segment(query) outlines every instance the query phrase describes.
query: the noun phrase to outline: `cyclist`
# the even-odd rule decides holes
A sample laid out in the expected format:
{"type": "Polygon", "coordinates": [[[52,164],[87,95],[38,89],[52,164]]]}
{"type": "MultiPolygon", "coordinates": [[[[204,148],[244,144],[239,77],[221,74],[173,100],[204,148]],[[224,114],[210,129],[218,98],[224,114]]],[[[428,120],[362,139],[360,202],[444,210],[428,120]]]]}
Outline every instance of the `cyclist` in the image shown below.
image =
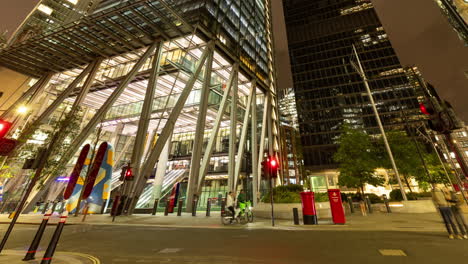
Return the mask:
{"type": "Polygon", "coordinates": [[[238,208],[242,209],[239,212],[239,216],[240,216],[242,212],[243,214],[243,209],[245,209],[246,197],[245,191],[244,190],[240,190],[239,194],[237,198],[238,208]]]}
{"type": "Polygon", "coordinates": [[[235,196],[233,192],[229,192],[229,193],[226,200],[226,206],[231,213],[232,215],[232,220],[235,220],[235,211],[234,207],[235,203],[234,202],[234,198],[235,196]]]}

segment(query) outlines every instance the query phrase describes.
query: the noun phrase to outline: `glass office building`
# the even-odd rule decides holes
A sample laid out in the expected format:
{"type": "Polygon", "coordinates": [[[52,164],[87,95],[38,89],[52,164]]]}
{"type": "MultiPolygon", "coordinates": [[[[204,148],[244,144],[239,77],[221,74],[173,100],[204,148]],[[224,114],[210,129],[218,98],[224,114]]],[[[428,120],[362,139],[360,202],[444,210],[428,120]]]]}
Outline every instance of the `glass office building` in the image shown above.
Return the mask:
{"type": "MultiPolygon", "coordinates": [[[[83,144],[92,142],[99,136],[99,140],[111,142],[116,152],[112,190],[119,188],[120,167],[131,163],[136,179],[126,190],[136,208],[152,208],[154,199],[165,198],[175,184],[181,184],[182,197],[187,197],[186,204],[190,206],[192,197],[197,194],[200,206],[205,206],[208,198],[215,200],[230,190],[246,189],[256,203],[260,188],[259,165],[266,152],[279,153],[280,149],[271,25],[270,0],[139,0],[131,1],[103,0],[93,2],[92,8],[75,21],[56,27],[50,27],[39,36],[14,43],[0,51],[0,65],[7,67],[37,79],[36,83],[15,105],[26,104],[33,108],[32,118],[18,118],[13,107],[3,114],[2,118],[19,121],[15,134],[21,137],[31,126],[37,130],[32,136],[37,147],[47,141],[38,130],[48,129],[53,120],[59,120],[71,112],[78,112],[81,123],[78,131],[66,139],[70,146],[60,158],[61,162],[72,162],[83,144]]],[[[50,197],[45,187],[35,197],[50,197]]],[[[49,175],[46,187],[53,183],[57,175],[49,175]]]]}
{"type": "Polygon", "coordinates": [[[460,39],[464,41],[465,45],[468,45],[468,1],[464,0],[435,0],[443,12],[447,17],[454,29],[459,35],[460,39]]]}
{"type": "Polygon", "coordinates": [[[374,9],[370,0],[283,0],[284,8],[298,112],[300,130],[306,169],[314,170],[331,169],[336,167],[333,161],[333,156],[337,149],[335,142],[339,136],[341,126],[345,124],[364,129],[370,133],[379,133],[377,123],[361,77],[351,66],[351,61],[356,60],[352,55],[353,50],[352,46],[355,45],[363,64],[366,74],[370,80],[371,89],[384,125],[388,130],[402,128],[403,122],[402,116],[406,116],[410,122],[417,122],[419,114],[417,95],[417,88],[408,80],[408,71],[403,68],[374,9]]]}

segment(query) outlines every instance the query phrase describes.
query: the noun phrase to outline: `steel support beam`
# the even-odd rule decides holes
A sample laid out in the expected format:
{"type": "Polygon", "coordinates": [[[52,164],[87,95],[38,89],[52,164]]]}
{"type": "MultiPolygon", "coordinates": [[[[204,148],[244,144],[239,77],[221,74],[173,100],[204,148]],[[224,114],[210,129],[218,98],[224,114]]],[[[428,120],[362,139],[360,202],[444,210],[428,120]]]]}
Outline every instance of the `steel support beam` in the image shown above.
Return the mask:
{"type": "MultiPolygon", "coordinates": [[[[82,80],[88,75],[88,77],[84,85],[82,91],[89,90],[89,88],[93,82],[96,74],[103,59],[97,59],[86,67],[72,82],[56,99],[44,112],[40,114],[38,118],[36,118],[30,127],[31,129],[35,129],[45,120],[62,104],[77,87],[82,80]]],[[[78,107],[81,102],[75,102],[71,111],[73,111],[78,107]]],[[[83,98],[87,94],[84,92],[80,92],[79,97],[83,98]]],[[[25,133],[29,134],[30,131],[25,133]]]]}
{"type": "Polygon", "coordinates": [[[181,94],[180,95],[177,102],[173,108],[165,125],[154,147],[152,148],[148,158],[139,173],[143,176],[135,185],[130,196],[134,201],[130,203],[131,207],[129,211],[133,211],[133,207],[141,194],[145,185],[147,179],[150,175],[168,139],[173,132],[177,120],[192,90],[194,85],[197,80],[208,57],[208,56],[214,47],[212,40],[206,47],[199,61],[195,71],[190,78],[181,94]]]}
{"type": "MultiPolygon", "coordinates": [[[[52,77],[54,73],[47,73],[42,77],[30,88],[24,93],[20,96],[20,98],[13,103],[8,109],[4,111],[0,117],[2,119],[4,119],[12,112],[21,104],[26,101],[29,97],[36,93],[38,90],[42,92],[52,77]]],[[[26,102],[31,103],[31,99],[26,102]]]]}
{"type": "Polygon", "coordinates": [[[213,66],[214,51],[212,50],[208,56],[205,68],[204,84],[201,93],[198,118],[197,122],[190,166],[189,180],[187,190],[187,196],[186,207],[187,211],[191,212],[192,202],[194,198],[194,195],[198,195],[198,180],[200,176],[200,165],[202,152],[203,150],[204,136],[208,106],[208,102],[211,89],[212,66],[213,66]]]}
{"type": "Polygon", "coordinates": [[[229,153],[228,176],[228,187],[230,191],[234,191],[234,182],[235,175],[234,177],[235,171],[235,158],[237,147],[236,148],[237,140],[237,114],[238,92],[238,75],[234,76],[233,90],[233,94],[231,98],[230,126],[229,149],[229,153]]]}
{"type": "MultiPolygon", "coordinates": [[[[262,123],[262,128],[260,141],[259,154],[257,165],[258,168],[257,171],[258,174],[261,175],[261,164],[264,158],[265,147],[266,135],[267,134],[268,116],[269,102],[268,98],[265,93],[264,96],[264,105],[262,123]]],[[[258,187],[260,187],[260,178],[259,176],[258,187]]]]}
{"type": "Polygon", "coordinates": [[[226,89],[223,96],[212,131],[210,137],[207,147],[204,154],[202,164],[200,170],[200,176],[198,182],[198,192],[200,192],[203,185],[203,182],[206,176],[208,170],[209,162],[211,158],[216,142],[221,124],[223,118],[228,104],[228,100],[230,96],[233,84],[235,77],[238,73],[239,65],[236,63],[233,67],[233,69],[228,80],[226,89]]]}
{"type": "Polygon", "coordinates": [[[96,113],[86,126],[76,138],[70,146],[68,150],[62,158],[62,162],[67,162],[71,157],[78,149],[84,142],[89,135],[94,131],[96,127],[99,123],[104,118],[106,113],[120,96],[126,88],[128,84],[132,81],[137,73],[159,44],[159,42],[155,42],[152,46],[149,47],[132,69],[121,82],[111,95],[109,96],[107,100],[96,113]]]}
{"type": "Polygon", "coordinates": [[[251,114],[252,112],[251,125],[251,135],[252,139],[251,140],[252,144],[251,148],[252,168],[252,178],[253,200],[253,204],[254,208],[257,205],[259,196],[259,189],[258,184],[259,186],[258,160],[259,155],[258,148],[258,135],[257,112],[257,104],[256,89],[254,89],[252,96],[253,96],[251,104],[252,109],[251,114]]]}
{"type": "Polygon", "coordinates": [[[247,103],[247,105],[244,117],[242,127],[241,137],[240,137],[238,153],[237,152],[237,157],[235,165],[235,170],[233,186],[233,190],[237,190],[237,183],[239,178],[243,157],[247,135],[249,125],[248,124],[251,111],[252,107],[252,103],[253,95],[256,89],[256,85],[255,81],[254,81],[249,92],[247,103]]]}
{"type": "Polygon", "coordinates": [[[159,160],[157,164],[157,167],[155,177],[153,184],[153,189],[152,200],[161,198],[163,184],[165,175],[166,175],[167,165],[169,158],[172,135],[168,138],[168,139],[159,158],[159,160]]]}
{"type": "MultiPolygon", "coordinates": [[[[146,136],[148,132],[149,123],[151,119],[151,114],[153,110],[153,103],[155,96],[156,88],[158,80],[160,68],[162,52],[164,43],[161,41],[159,41],[155,55],[153,59],[152,68],[146,91],[145,97],[138,125],[138,128],[132,154],[131,161],[131,166],[137,173],[140,169],[144,148],[145,144],[146,136]]],[[[139,173],[136,176],[136,182],[138,182],[141,177],[139,173]]]]}

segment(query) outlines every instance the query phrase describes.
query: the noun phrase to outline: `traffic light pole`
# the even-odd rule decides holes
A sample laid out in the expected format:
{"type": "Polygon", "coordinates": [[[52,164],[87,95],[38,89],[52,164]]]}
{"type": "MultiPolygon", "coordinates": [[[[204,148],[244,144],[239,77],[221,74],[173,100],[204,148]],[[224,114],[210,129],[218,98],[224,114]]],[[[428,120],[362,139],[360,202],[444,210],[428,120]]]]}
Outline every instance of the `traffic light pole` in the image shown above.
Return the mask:
{"type": "Polygon", "coordinates": [[[36,171],[34,176],[29,183],[27,188],[25,192],[22,197],[22,199],[14,212],[13,218],[0,244],[0,253],[1,253],[19,217],[27,200],[33,189],[39,179],[46,164],[47,159],[58,139],[58,134],[56,133],[53,137],[49,145],[45,151],[39,151],[37,159],[39,161],[39,165],[36,171]]]}
{"type": "Polygon", "coordinates": [[[365,73],[358,54],[355,46],[353,44],[353,50],[357,59],[358,67],[356,70],[363,80],[366,90],[374,112],[375,116],[377,122],[388,154],[399,185],[403,200],[407,201],[408,200],[400,177],[398,169],[396,165],[392,151],[388,142],[384,128],[380,118],[379,113],[374,100],[367,77],[365,73]]]}

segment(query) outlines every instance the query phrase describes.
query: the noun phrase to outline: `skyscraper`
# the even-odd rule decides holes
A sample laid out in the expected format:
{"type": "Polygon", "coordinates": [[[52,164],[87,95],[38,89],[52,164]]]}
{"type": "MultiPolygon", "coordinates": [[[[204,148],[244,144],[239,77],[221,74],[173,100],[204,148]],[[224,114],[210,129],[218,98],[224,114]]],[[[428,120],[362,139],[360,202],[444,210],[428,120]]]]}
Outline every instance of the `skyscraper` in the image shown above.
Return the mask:
{"type": "Polygon", "coordinates": [[[416,89],[407,78],[408,73],[402,66],[375,11],[370,0],[283,0],[290,54],[298,111],[300,130],[306,169],[317,171],[334,168],[333,156],[337,149],[336,140],[339,136],[341,126],[345,124],[364,129],[371,133],[379,133],[378,126],[361,77],[351,66],[351,61],[356,60],[352,55],[353,45],[356,46],[366,74],[369,78],[372,92],[381,118],[386,129],[401,129],[404,122],[402,116],[406,116],[409,122],[418,121],[419,112],[416,89]]]}
{"type": "Polygon", "coordinates": [[[454,28],[454,29],[459,35],[466,45],[468,46],[468,1],[464,0],[435,0],[454,28]]]}
{"type": "MultiPolygon", "coordinates": [[[[136,181],[125,184],[125,195],[129,197],[128,208],[151,208],[155,199],[166,198],[174,185],[190,209],[192,199],[197,198],[200,205],[205,205],[208,198],[218,198],[218,194],[245,188],[255,199],[260,188],[259,165],[266,153],[279,153],[279,135],[271,25],[270,0],[197,0],[193,1],[173,0],[142,0],[130,1],[108,0],[80,2],[66,0],[89,8],[81,9],[79,18],[57,27],[49,27],[33,38],[22,38],[0,52],[0,65],[40,79],[16,104],[2,114],[1,118],[16,121],[18,128],[15,133],[37,147],[49,144],[42,130],[53,131],[53,121],[68,119],[79,121],[75,130],[70,130],[63,141],[64,151],[54,157],[62,164],[72,166],[71,162],[85,143],[104,141],[112,143],[116,153],[112,189],[120,188],[119,176],[121,167],[131,165],[136,181]],[[21,104],[32,105],[41,101],[41,107],[34,108],[29,118],[18,117],[13,109],[21,104]]],[[[35,199],[53,196],[49,188],[65,169],[48,175],[44,188],[35,195],[35,199]]]]}

